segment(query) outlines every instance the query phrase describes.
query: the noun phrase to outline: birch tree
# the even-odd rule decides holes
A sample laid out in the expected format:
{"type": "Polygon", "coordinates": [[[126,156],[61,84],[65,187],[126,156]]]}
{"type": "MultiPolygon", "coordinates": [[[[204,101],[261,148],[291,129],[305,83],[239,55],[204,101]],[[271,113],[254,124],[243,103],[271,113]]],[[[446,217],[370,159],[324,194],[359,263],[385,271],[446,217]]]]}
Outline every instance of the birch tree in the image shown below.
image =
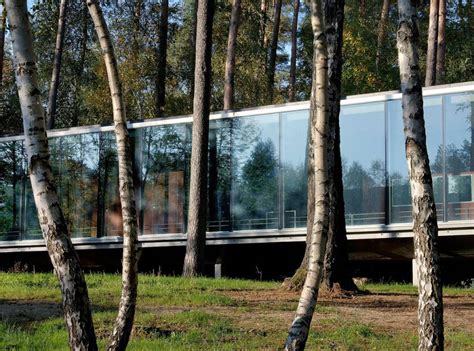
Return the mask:
{"type": "Polygon", "coordinates": [[[65,219],[61,210],[49,160],[50,157],[46,132],[45,116],[37,80],[37,70],[32,43],[32,34],[29,22],[27,4],[26,0],[6,0],[6,6],[12,40],[16,79],[22,115],[29,174],[35,203],[42,232],[53,267],[60,283],[64,316],[69,336],[69,345],[72,350],[97,350],[97,346],[86,283],[77,255],[70,239],[65,219]]]}
{"type": "Polygon", "coordinates": [[[405,138],[406,156],[408,167],[412,201],[414,244],[414,254],[419,276],[418,290],[419,350],[443,350],[443,307],[438,246],[438,231],[436,209],[433,193],[432,179],[427,152],[422,93],[422,85],[417,52],[419,30],[417,17],[416,0],[398,0],[399,18],[397,37],[398,56],[401,84],[403,116],[405,138]]]}
{"type": "Polygon", "coordinates": [[[323,16],[322,0],[310,0],[310,7],[312,28],[314,37],[313,64],[313,70],[310,115],[311,125],[311,138],[314,144],[308,147],[313,148],[315,175],[315,211],[310,243],[308,269],[306,278],[293,322],[290,328],[284,350],[303,350],[306,343],[312,318],[315,308],[321,279],[327,239],[329,206],[329,196],[327,160],[328,116],[328,58],[325,27],[323,16]]]}
{"type": "Polygon", "coordinates": [[[206,236],[207,208],[207,183],[209,124],[211,85],[212,26],[214,9],[214,0],[198,0],[197,15],[195,69],[194,80],[195,84],[193,106],[192,144],[191,159],[191,172],[189,200],[187,243],[182,276],[191,277],[202,273],[204,264],[204,255],[206,236]]]}
{"type": "Polygon", "coordinates": [[[117,146],[120,200],[122,213],[123,235],[122,280],[122,290],[118,313],[112,333],[108,350],[124,350],[127,346],[133,324],[136,302],[138,279],[138,253],[137,218],[134,191],[132,156],[125,112],[125,108],[118,68],[111,39],[103,13],[97,0],[87,0],[87,5],[96,30],[105,63],[112,101],[114,125],[117,146]]]}
{"type": "Polygon", "coordinates": [[[241,4],[241,0],[234,0],[233,3],[230,23],[225,66],[224,91],[224,110],[228,110],[233,107],[234,99],[234,87],[235,65],[235,61],[237,40],[237,36],[238,28],[240,20],[241,4]]]}
{"type": "Polygon", "coordinates": [[[67,0],[61,0],[59,7],[59,16],[55,47],[54,60],[52,74],[48,99],[47,112],[47,125],[48,129],[55,129],[55,118],[59,83],[63,49],[64,43],[66,20],[67,4],[67,0]]]}
{"type": "Polygon", "coordinates": [[[295,101],[296,91],[296,64],[297,42],[298,18],[299,14],[300,0],[294,0],[294,4],[291,34],[291,52],[290,67],[289,90],[289,101],[291,102],[295,101]]]}

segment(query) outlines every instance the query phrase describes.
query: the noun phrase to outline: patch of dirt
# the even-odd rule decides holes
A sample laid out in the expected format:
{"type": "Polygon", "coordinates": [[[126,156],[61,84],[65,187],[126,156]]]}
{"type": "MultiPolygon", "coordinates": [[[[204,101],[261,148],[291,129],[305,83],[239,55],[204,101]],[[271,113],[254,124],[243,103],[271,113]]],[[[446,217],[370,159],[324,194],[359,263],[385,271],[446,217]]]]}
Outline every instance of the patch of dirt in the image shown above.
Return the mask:
{"type": "Polygon", "coordinates": [[[61,305],[59,304],[47,302],[27,301],[21,300],[23,301],[0,301],[0,320],[12,323],[19,323],[37,321],[47,319],[53,317],[62,317],[62,312],[61,305]]]}
{"type": "MultiPolygon", "coordinates": [[[[318,313],[324,314],[324,319],[343,319],[348,322],[353,322],[376,325],[378,329],[387,331],[394,330],[413,330],[417,328],[417,296],[406,294],[369,294],[352,296],[332,297],[327,294],[319,297],[318,305],[323,307],[322,312],[317,312],[313,320],[318,321],[318,313]]],[[[270,291],[237,291],[227,292],[223,294],[242,302],[251,309],[251,313],[245,313],[245,318],[254,324],[258,320],[271,319],[273,323],[282,321],[287,327],[293,315],[299,298],[299,293],[282,290],[272,290],[270,291]],[[286,311],[288,305],[293,305],[294,309],[286,311]],[[280,307],[285,306],[285,311],[280,307]],[[270,305],[275,307],[269,309],[270,305]]],[[[444,296],[444,317],[446,329],[461,330],[474,335],[474,296],[444,296]]]]}

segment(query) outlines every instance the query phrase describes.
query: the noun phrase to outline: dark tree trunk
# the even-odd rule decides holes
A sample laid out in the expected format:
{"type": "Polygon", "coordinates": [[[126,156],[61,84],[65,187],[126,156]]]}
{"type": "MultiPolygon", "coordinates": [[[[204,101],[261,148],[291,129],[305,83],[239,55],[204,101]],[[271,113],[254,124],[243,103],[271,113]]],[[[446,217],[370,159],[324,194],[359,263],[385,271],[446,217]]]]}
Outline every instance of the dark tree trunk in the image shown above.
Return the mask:
{"type": "Polygon", "coordinates": [[[159,42],[157,60],[157,66],[156,89],[156,111],[157,117],[163,116],[166,98],[166,78],[167,56],[168,25],[168,16],[169,4],[168,0],[161,0],[161,8],[159,24],[159,29],[158,38],[159,42]]]}
{"type": "Polygon", "coordinates": [[[428,33],[428,46],[426,60],[426,68],[425,85],[426,87],[434,85],[436,81],[436,60],[437,54],[438,22],[439,0],[431,0],[430,3],[429,24],[428,33]]]}
{"type": "Polygon", "coordinates": [[[55,51],[52,75],[50,86],[48,101],[47,112],[47,129],[55,129],[55,124],[57,99],[60,76],[60,72],[62,60],[62,56],[64,43],[66,20],[67,4],[67,0],[61,0],[59,7],[59,16],[57,34],[56,38],[55,51]]]}
{"type": "Polygon", "coordinates": [[[241,4],[241,0],[234,0],[233,3],[228,37],[227,52],[225,66],[224,91],[224,110],[228,110],[233,108],[234,100],[234,86],[235,66],[235,62],[237,39],[237,34],[240,20],[241,4]]]}
{"type": "Polygon", "coordinates": [[[340,130],[339,121],[342,73],[342,56],[344,13],[344,0],[324,0],[324,11],[326,27],[326,34],[328,49],[328,71],[329,83],[328,87],[329,111],[328,163],[329,197],[329,227],[323,275],[323,282],[327,289],[332,290],[358,291],[352,279],[348,258],[347,239],[343,191],[342,172],[342,164],[340,148],[340,130]]]}
{"type": "Polygon", "coordinates": [[[190,93],[189,97],[190,101],[190,106],[193,107],[194,103],[195,79],[195,75],[196,61],[195,63],[196,55],[196,44],[197,26],[198,4],[198,0],[194,0],[193,6],[192,21],[192,30],[190,34],[190,41],[191,45],[190,49],[190,57],[189,55],[191,69],[190,76],[190,93]]]}
{"type": "Polygon", "coordinates": [[[438,28],[437,44],[436,61],[436,85],[445,83],[446,70],[445,66],[446,44],[446,0],[439,0],[438,28]]]}
{"type": "Polygon", "coordinates": [[[276,61],[278,45],[278,40],[280,23],[282,3],[282,0],[275,0],[274,13],[274,20],[273,24],[272,37],[270,47],[267,69],[267,95],[268,99],[267,104],[273,104],[274,86],[274,81],[276,65],[276,61]]]}
{"type": "Polygon", "coordinates": [[[50,258],[56,274],[60,282],[64,316],[68,331],[70,348],[76,350],[97,350],[97,347],[87,288],[79,260],[69,236],[67,225],[60,207],[49,159],[48,139],[46,133],[45,117],[39,88],[37,82],[35,57],[26,1],[19,1],[7,0],[6,5],[12,39],[16,79],[23,120],[23,125],[25,136],[25,144],[32,190],[43,235],[50,258]]]}
{"type": "Polygon", "coordinates": [[[290,67],[289,90],[289,101],[291,102],[295,101],[296,93],[296,64],[297,42],[298,18],[299,13],[300,1],[298,0],[294,0],[294,9],[292,22],[291,39],[291,54],[290,67]]]}
{"type": "Polygon", "coordinates": [[[183,276],[190,277],[202,274],[204,265],[204,254],[206,237],[207,193],[207,180],[209,124],[211,85],[212,28],[214,9],[214,0],[198,0],[196,40],[195,75],[195,85],[193,107],[192,143],[191,162],[191,178],[190,182],[187,241],[183,270],[183,276]]]}
{"type": "Polygon", "coordinates": [[[417,50],[419,33],[416,4],[416,0],[398,0],[399,20],[397,36],[397,42],[401,84],[403,116],[405,138],[406,156],[408,166],[412,201],[414,244],[414,255],[418,270],[418,288],[419,350],[444,350],[442,286],[440,276],[440,268],[438,248],[438,231],[436,209],[433,193],[432,179],[427,149],[423,107],[421,75],[418,63],[418,54],[417,50]]]}
{"type": "Polygon", "coordinates": [[[389,14],[390,6],[390,0],[383,0],[383,4],[382,7],[380,20],[378,28],[377,46],[376,57],[376,69],[379,70],[380,61],[382,53],[382,48],[384,40],[385,40],[387,23],[389,14]]]}
{"type": "MultiPolygon", "coordinates": [[[[330,208],[329,217],[328,241],[324,263],[323,282],[326,288],[330,290],[337,290],[341,289],[345,291],[357,292],[358,288],[353,282],[348,261],[347,236],[346,229],[342,177],[342,165],[340,147],[340,133],[339,120],[341,89],[342,63],[342,41],[344,17],[344,1],[330,0],[324,0],[324,9],[328,50],[328,70],[329,84],[328,89],[329,127],[328,150],[329,198],[329,204],[330,208]]],[[[308,154],[308,206],[307,233],[305,254],[299,268],[292,277],[285,281],[285,286],[291,290],[302,290],[309,254],[310,235],[314,218],[314,174],[312,162],[313,156],[308,154]]],[[[311,152],[311,148],[307,151],[311,152]]]]}
{"type": "Polygon", "coordinates": [[[5,42],[6,24],[6,10],[4,5],[0,5],[1,16],[1,20],[0,25],[1,25],[0,32],[0,89],[2,86],[3,80],[3,76],[4,56],[5,58],[4,49],[5,42]]]}

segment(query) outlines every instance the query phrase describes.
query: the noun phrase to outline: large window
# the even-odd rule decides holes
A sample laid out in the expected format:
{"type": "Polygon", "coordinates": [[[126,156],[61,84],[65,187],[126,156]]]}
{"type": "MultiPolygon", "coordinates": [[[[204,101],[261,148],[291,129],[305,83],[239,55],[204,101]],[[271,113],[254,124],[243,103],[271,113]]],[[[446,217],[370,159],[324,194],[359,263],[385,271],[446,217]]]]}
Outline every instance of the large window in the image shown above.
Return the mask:
{"type": "MultiPolygon", "coordinates": [[[[412,213],[410,189],[407,164],[405,152],[405,140],[403,122],[401,101],[397,100],[388,102],[388,164],[390,200],[390,222],[395,223],[412,222],[412,213]]],[[[444,186],[443,169],[443,132],[442,109],[442,98],[438,96],[433,97],[428,97],[424,99],[424,105],[425,127],[427,135],[427,145],[433,181],[433,187],[437,210],[438,220],[443,220],[443,190],[444,186]]]]}
{"type": "Polygon", "coordinates": [[[188,169],[190,152],[189,125],[168,125],[170,126],[150,127],[135,130],[138,144],[138,157],[137,161],[141,166],[139,185],[139,223],[142,234],[176,233],[185,233],[185,215],[187,188],[189,173],[188,169]]]}
{"type": "Polygon", "coordinates": [[[468,220],[474,218],[473,188],[474,184],[474,118],[474,93],[462,93],[464,94],[449,95],[445,97],[446,133],[445,163],[447,179],[447,220],[468,220]]]}
{"type": "Polygon", "coordinates": [[[347,225],[381,224],[385,223],[385,130],[384,103],[371,103],[346,106],[342,106],[340,119],[341,131],[341,145],[346,221],[347,225]]]}
{"type": "Polygon", "coordinates": [[[278,114],[253,117],[238,118],[233,121],[232,178],[232,201],[231,208],[233,219],[233,230],[257,229],[274,229],[279,227],[280,216],[278,203],[279,149],[278,137],[279,133],[279,118],[278,114]]]}
{"type": "Polygon", "coordinates": [[[283,224],[283,228],[293,228],[306,226],[307,214],[307,141],[309,114],[308,110],[293,112],[283,113],[281,117],[281,132],[282,142],[281,146],[283,187],[283,211],[284,209],[283,224]]]}

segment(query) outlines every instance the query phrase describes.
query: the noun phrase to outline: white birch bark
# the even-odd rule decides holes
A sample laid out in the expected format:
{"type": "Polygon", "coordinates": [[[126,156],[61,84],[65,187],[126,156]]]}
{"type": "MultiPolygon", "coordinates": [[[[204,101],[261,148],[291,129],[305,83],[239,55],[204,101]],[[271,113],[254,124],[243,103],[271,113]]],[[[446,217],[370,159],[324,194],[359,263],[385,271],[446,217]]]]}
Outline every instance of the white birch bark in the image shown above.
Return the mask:
{"type": "Polygon", "coordinates": [[[442,286],[440,276],[440,269],[438,247],[438,232],[436,210],[433,193],[432,180],[426,144],[426,137],[423,108],[421,75],[419,69],[417,48],[419,32],[416,8],[416,0],[398,0],[399,20],[397,36],[398,57],[400,71],[406,154],[411,189],[412,203],[415,259],[418,267],[419,287],[418,309],[419,329],[419,350],[444,350],[442,286]]]}
{"type": "Polygon", "coordinates": [[[304,350],[316,304],[322,273],[327,240],[329,206],[327,156],[328,112],[328,58],[322,0],[311,0],[310,4],[312,28],[314,37],[313,66],[313,76],[310,113],[311,125],[311,132],[314,145],[309,145],[310,149],[314,147],[315,185],[315,211],[309,253],[308,271],[296,312],[295,317],[291,326],[285,346],[285,350],[304,350]]]}
{"type": "Polygon", "coordinates": [[[112,101],[116,141],[117,146],[120,198],[122,212],[123,230],[122,286],[122,291],[119,308],[108,350],[125,350],[128,342],[133,324],[135,311],[138,281],[138,253],[139,249],[137,233],[137,220],[134,193],[132,156],[125,112],[125,108],[118,68],[111,39],[103,13],[97,0],[87,0],[87,5],[98,37],[105,63],[112,101]]]}
{"type": "Polygon", "coordinates": [[[64,316],[69,336],[69,345],[72,350],[97,350],[97,346],[86,283],[78,258],[68,234],[67,225],[60,207],[49,159],[49,153],[44,111],[37,81],[37,70],[32,42],[32,35],[29,22],[26,0],[6,0],[6,6],[12,40],[16,80],[23,119],[23,124],[30,179],[39,221],[50,259],[60,283],[64,316]]]}

